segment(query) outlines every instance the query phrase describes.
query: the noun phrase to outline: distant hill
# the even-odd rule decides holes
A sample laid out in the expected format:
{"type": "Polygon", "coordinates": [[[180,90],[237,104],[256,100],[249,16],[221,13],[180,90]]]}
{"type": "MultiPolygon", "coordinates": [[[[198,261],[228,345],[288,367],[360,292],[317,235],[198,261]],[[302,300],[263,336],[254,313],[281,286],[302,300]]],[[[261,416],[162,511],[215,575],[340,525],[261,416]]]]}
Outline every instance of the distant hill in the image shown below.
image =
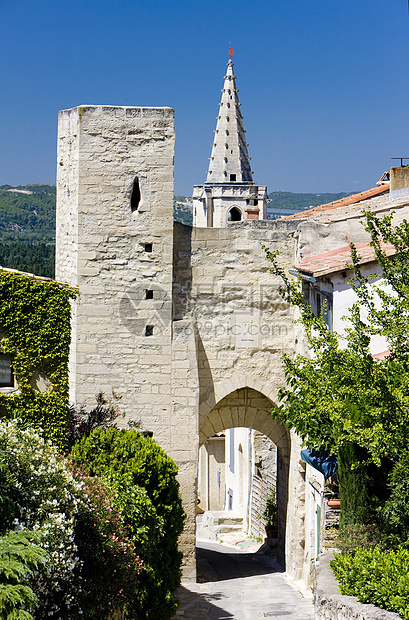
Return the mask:
{"type": "Polygon", "coordinates": [[[3,184],[0,188],[0,241],[14,241],[19,238],[28,241],[34,241],[55,242],[55,217],[56,187],[52,185],[31,185],[15,187],[3,184]]]}
{"type": "Polygon", "coordinates": [[[174,220],[179,222],[188,226],[192,226],[193,222],[193,201],[191,197],[179,196],[174,196],[174,220]]]}
{"type": "Polygon", "coordinates": [[[331,202],[351,195],[358,192],[325,193],[320,194],[306,193],[293,193],[289,192],[275,191],[268,195],[271,202],[268,208],[279,209],[285,209],[295,211],[302,211],[312,206],[317,206],[331,202]]]}
{"type": "MultiPolygon", "coordinates": [[[[39,185],[14,186],[7,185],[0,186],[0,265],[49,277],[54,277],[56,187],[52,185],[39,185]]],[[[309,207],[327,203],[352,194],[354,192],[346,193],[303,194],[277,191],[269,194],[271,202],[268,206],[269,217],[277,217],[275,211],[286,210],[290,212],[303,211],[309,207]]],[[[192,226],[192,197],[174,196],[174,219],[188,226],[192,226]]]]}
{"type": "Polygon", "coordinates": [[[7,267],[48,277],[54,277],[55,247],[55,217],[56,187],[52,185],[32,185],[13,187],[9,185],[2,185],[0,189],[0,265],[7,267]]]}

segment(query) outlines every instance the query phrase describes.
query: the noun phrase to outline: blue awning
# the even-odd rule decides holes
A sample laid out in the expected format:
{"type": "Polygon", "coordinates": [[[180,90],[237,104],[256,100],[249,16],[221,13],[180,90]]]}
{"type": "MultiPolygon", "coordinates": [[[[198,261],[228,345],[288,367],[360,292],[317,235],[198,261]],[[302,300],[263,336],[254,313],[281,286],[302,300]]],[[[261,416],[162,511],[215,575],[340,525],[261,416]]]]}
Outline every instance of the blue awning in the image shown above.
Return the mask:
{"type": "Polygon", "coordinates": [[[319,452],[314,450],[310,451],[308,448],[301,451],[301,459],[305,462],[310,465],[321,473],[327,478],[334,476],[337,472],[337,462],[335,457],[325,452],[319,452]]]}

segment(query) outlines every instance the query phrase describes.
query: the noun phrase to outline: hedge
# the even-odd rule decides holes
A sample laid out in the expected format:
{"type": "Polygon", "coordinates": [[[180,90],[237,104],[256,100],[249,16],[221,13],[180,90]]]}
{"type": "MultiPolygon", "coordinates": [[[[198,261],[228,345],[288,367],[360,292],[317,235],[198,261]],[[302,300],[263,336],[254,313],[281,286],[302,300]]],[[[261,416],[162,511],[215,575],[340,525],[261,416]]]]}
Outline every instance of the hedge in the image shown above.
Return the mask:
{"type": "Polygon", "coordinates": [[[178,550],[178,538],[182,531],[185,516],[183,510],[176,476],[178,471],[176,465],[155,442],[151,437],[145,437],[136,430],[119,430],[115,428],[95,430],[75,445],[71,454],[74,462],[87,467],[91,475],[104,475],[111,483],[111,487],[116,494],[116,502],[123,512],[123,518],[132,531],[133,539],[146,570],[140,575],[140,597],[134,609],[126,609],[125,619],[165,620],[172,617],[176,610],[176,604],[173,599],[173,593],[180,583],[182,554],[178,550]]]}

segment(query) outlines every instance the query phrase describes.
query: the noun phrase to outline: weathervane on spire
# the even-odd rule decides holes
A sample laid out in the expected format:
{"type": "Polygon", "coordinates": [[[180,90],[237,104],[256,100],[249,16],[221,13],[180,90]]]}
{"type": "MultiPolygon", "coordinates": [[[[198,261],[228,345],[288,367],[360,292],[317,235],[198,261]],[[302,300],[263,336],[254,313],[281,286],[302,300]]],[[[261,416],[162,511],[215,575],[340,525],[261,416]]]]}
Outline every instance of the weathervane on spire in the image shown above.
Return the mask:
{"type": "Polygon", "coordinates": [[[230,58],[231,60],[231,58],[234,54],[234,48],[231,47],[229,48],[230,50],[229,54],[230,58]]]}

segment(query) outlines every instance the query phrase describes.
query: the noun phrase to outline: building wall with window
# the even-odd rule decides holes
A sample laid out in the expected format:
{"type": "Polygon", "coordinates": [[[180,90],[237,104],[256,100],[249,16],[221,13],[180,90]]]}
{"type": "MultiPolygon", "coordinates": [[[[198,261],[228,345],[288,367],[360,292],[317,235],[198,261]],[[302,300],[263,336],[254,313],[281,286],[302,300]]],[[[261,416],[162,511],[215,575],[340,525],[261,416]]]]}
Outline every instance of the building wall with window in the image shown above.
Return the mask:
{"type": "MultiPolygon", "coordinates": [[[[302,284],[305,297],[309,302],[316,317],[323,311],[323,317],[330,330],[342,335],[348,326],[347,316],[353,305],[358,302],[358,298],[351,285],[354,274],[351,269],[337,270],[333,273],[329,273],[321,277],[317,274],[304,276],[302,284]]],[[[381,267],[375,262],[361,266],[362,275],[369,280],[369,286],[375,290],[379,286],[391,293],[391,288],[382,286],[381,267]]],[[[371,338],[370,348],[373,355],[384,353],[387,349],[387,344],[384,337],[376,335],[371,338]]],[[[361,315],[364,321],[367,316],[366,308],[361,308],[361,315]]],[[[375,307],[380,307],[379,297],[375,296],[375,307]]],[[[309,258],[312,262],[314,257],[309,258]]]]}

